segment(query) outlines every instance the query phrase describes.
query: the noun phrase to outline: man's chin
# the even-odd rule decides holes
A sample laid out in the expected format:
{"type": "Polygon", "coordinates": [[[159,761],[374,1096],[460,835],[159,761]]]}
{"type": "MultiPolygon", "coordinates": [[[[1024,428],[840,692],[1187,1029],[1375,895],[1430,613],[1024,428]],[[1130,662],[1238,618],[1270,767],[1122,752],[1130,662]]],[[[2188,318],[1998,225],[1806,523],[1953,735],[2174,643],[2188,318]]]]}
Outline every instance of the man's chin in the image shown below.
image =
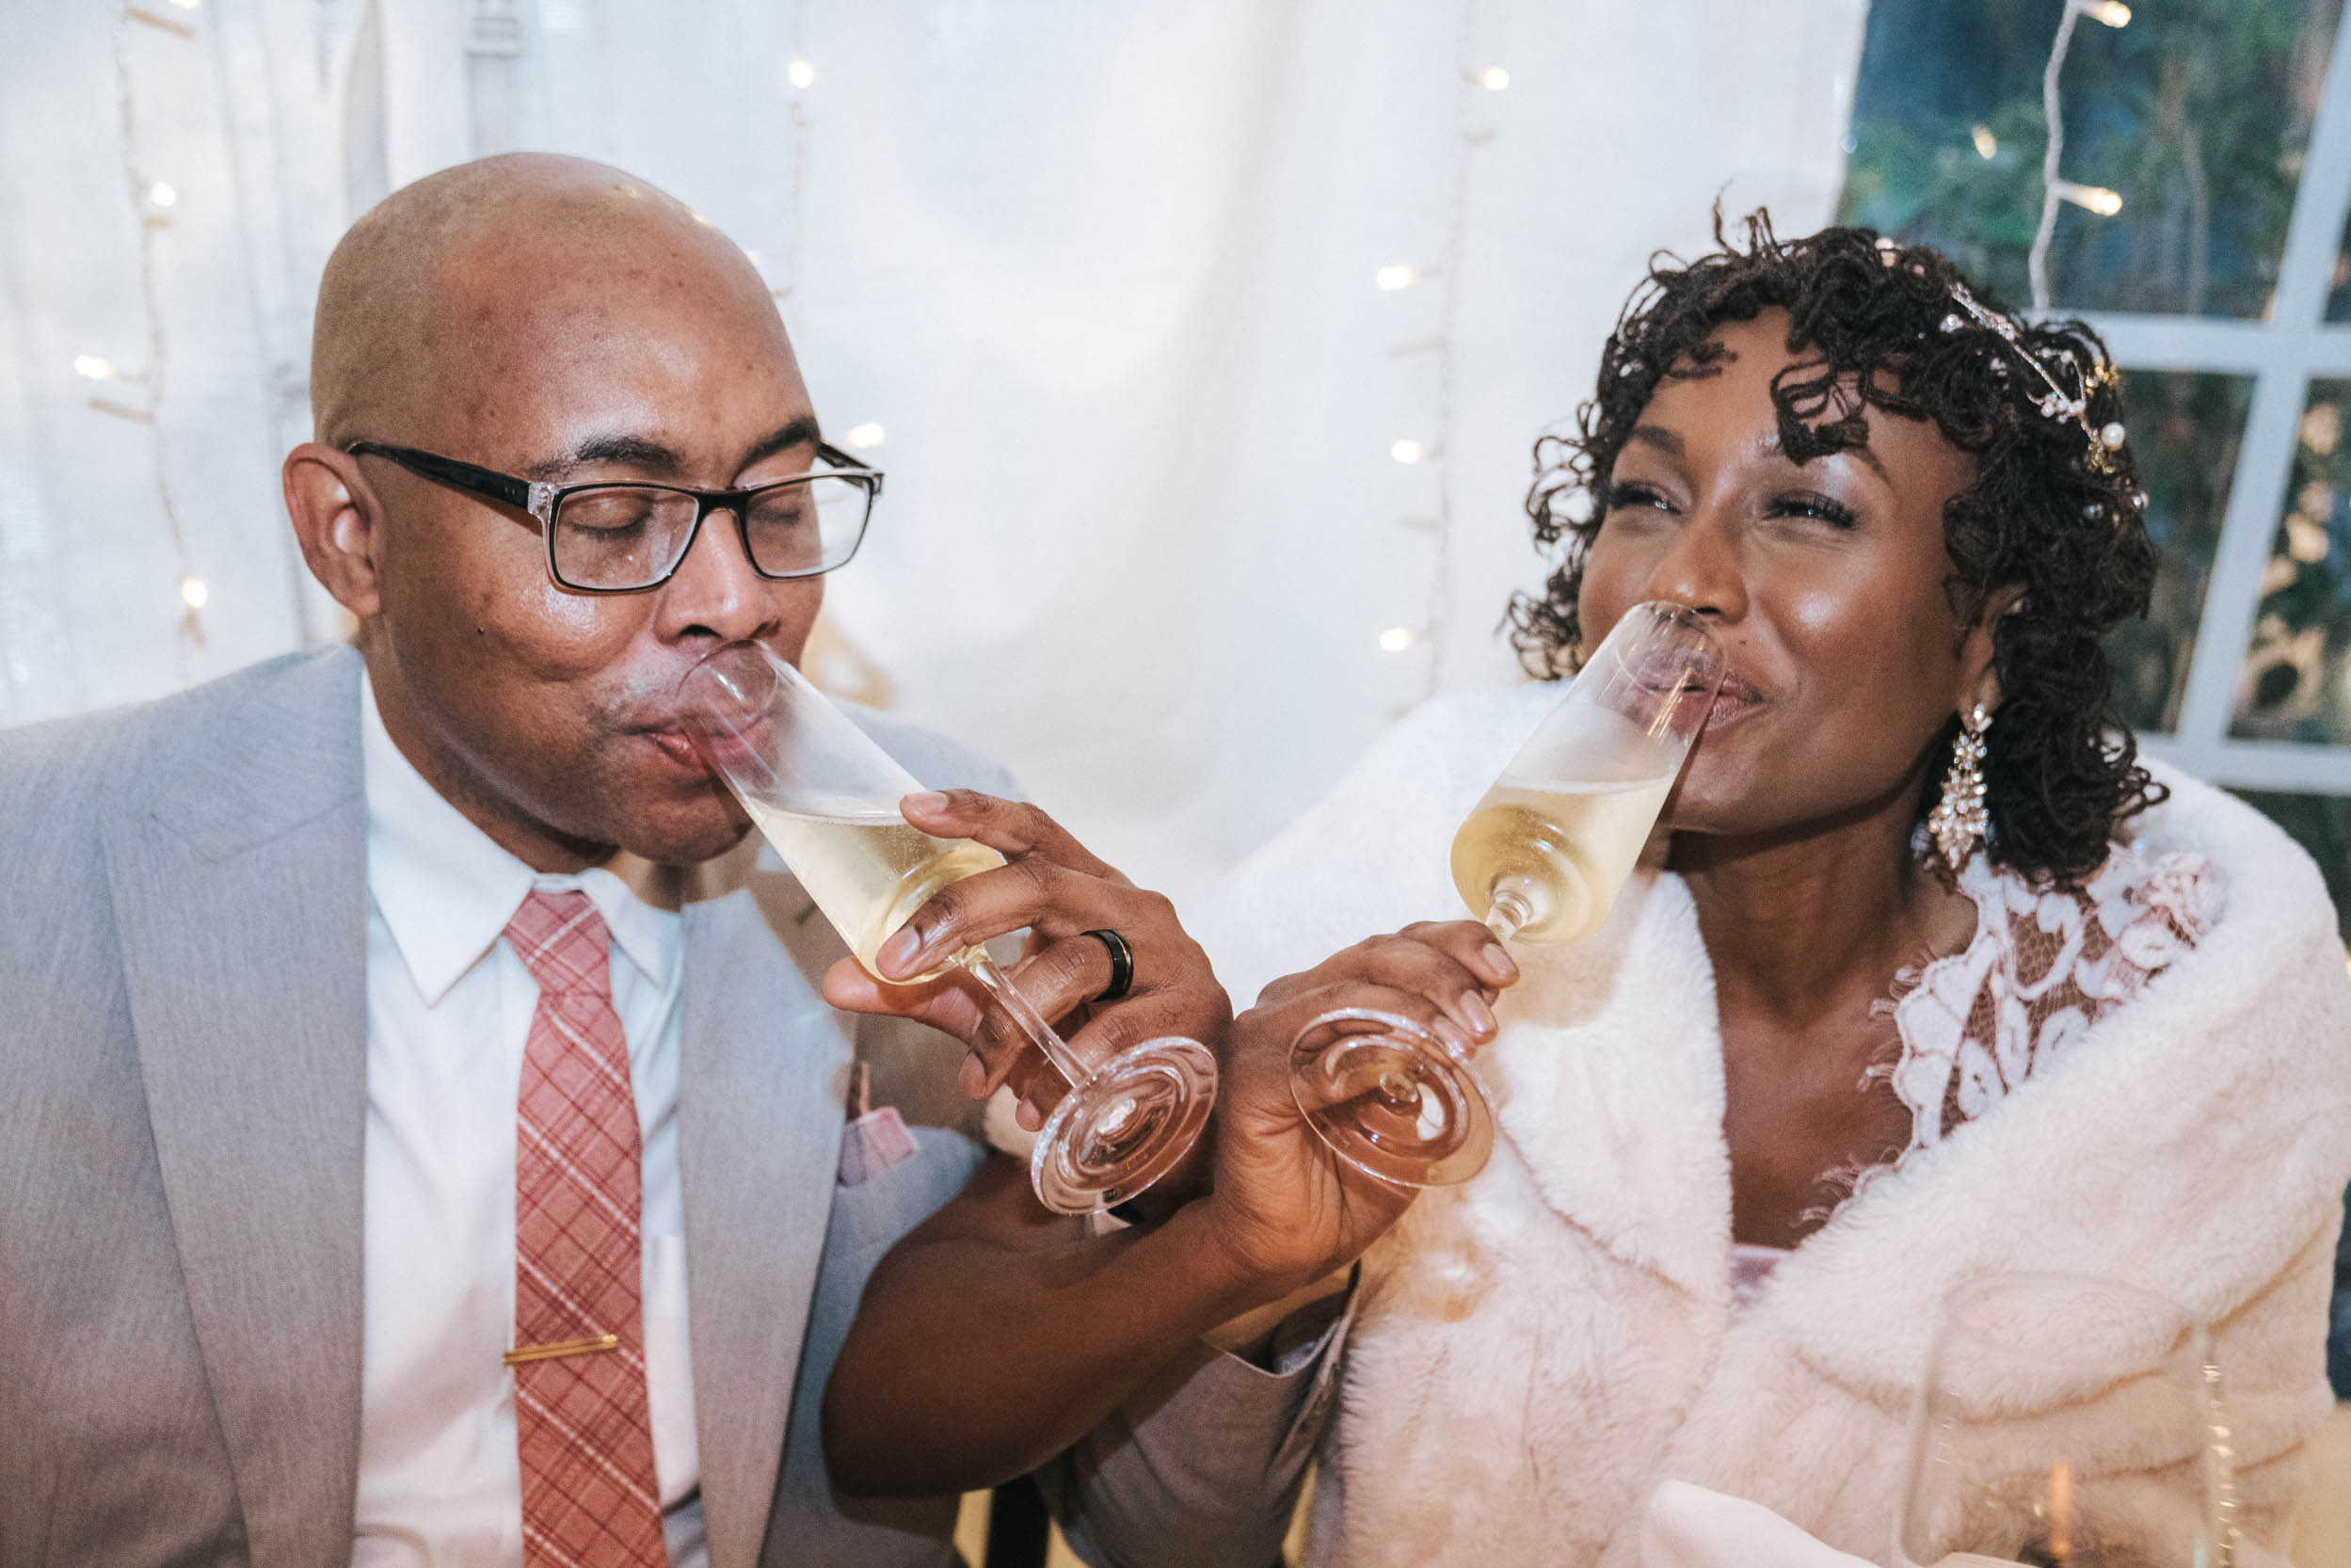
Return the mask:
{"type": "Polygon", "coordinates": [[[635,824],[616,840],[619,849],[662,865],[691,866],[720,857],[737,847],[750,831],[748,821],[736,814],[731,820],[720,818],[693,822],[657,822],[635,824]]]}

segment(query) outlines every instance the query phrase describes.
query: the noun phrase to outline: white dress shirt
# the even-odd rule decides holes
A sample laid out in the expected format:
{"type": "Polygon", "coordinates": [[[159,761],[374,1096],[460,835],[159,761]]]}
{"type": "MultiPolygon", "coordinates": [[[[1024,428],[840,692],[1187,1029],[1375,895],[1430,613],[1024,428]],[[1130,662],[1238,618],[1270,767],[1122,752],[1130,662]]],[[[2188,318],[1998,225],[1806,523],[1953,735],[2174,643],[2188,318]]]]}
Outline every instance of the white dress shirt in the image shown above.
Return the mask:
{"type": "Polygon", "coordinates": [[[682,932],[680,917],[641,901],[613,872],[595,868],[575,876],[540,875],[489,839],[427,783],[392,744],[364,681],[361,694],[369,887],[362,1397],[354,1568],[520,1568],[523,1559],[513,1374],[502,1360],[514,1340],[517,1107],[520,1071],[538,987],[502,933],[530,891],[577,889],[590,897],[611,930],[613,1000],[623,1025],[641,1130],[644,1340],[655,1459],[671,1564],[690,1568],[704,1564],[689,1352],[677,1117],[682,932]]]}

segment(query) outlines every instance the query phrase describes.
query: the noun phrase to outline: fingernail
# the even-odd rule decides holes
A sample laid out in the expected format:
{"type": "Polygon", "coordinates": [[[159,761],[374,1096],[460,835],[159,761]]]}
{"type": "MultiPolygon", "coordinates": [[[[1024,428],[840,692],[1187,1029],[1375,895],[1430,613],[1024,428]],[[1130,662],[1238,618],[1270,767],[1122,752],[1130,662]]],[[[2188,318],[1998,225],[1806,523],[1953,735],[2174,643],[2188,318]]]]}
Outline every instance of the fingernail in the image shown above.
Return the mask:
{"type": "Polygon", "coordinates": [[[1034,1132],[1041,1129],[1045,1120],[1043,1113],[1026,1099],[1018,1102],[1016,1109],[1016,1122],[1024,1130],[1034,1132]]]}
{"type": "Polygon", "coordinates": [[[912,809],[934,813],[945,809],[950,804],[950,797],[941,792],[926,791],[908,794],[902,799],[902,810],[912,809]]]}
{"type": "Polygon", "coordinates": [[[1489,972],[1506,984],[1517,978],[1518,968],[1503,947],[1496,943],[1488,943],[1481,952],[1489,972]]]}
{"type": "Polygon", "coordinates": [[[910,926],[902,926],[900,930],[885,941],[875,953],[875,966],[887,975],[903,971],[912,967],[912,961],[922,946],[921,935],[910,926]]]}
{"type": "Polygon", "coordinates": [[[968,1053],[959,1069],[958,1081],[959,1089],[968,1098],[983,1098],[987,1091],[987,1076],[984,1064],[976,1053],[968,1053]]]}
{"type": "Polygon", "coordinates": [[[1463,1010],[1476,1033],[1481,1038],[1494,1034],[1496,1026],[1494,1015],[1483,1000],[1474,994],[1464,997],[1463,1003],[1463,1010]]]}
{"type": "Polygon", "coordinates": [[[1450,1018],[1440,1016],[1431,1024],[1431,1032],[1455,1054],[1465,1056],[1473,1049],[1473,1043],[1450,1018]]]}

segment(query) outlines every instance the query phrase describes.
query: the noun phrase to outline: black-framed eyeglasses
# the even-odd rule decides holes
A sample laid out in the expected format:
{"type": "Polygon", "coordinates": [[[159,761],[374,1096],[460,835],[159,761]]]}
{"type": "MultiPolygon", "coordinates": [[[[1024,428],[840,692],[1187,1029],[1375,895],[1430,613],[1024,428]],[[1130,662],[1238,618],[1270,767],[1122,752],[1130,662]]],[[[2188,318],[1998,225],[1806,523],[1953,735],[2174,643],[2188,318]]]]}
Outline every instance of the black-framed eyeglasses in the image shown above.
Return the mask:
{"type": "Polygon", "coordinates": [[[564,485],[524,479],[417,449],[361,440],[343,448],[353,456],[380,456],[433,483],[523,510],[540,523],[551,578],[561,587],[585,593],[626,593],[656,588],[675,573],[712,511],[731,512],[747,559],[760,576],[782,581],[819,575],[847,563],[858,547],[885,475],[820,440],[808,472],[747,488],[711,490],[648,483],[599,481],[564,485]]]}

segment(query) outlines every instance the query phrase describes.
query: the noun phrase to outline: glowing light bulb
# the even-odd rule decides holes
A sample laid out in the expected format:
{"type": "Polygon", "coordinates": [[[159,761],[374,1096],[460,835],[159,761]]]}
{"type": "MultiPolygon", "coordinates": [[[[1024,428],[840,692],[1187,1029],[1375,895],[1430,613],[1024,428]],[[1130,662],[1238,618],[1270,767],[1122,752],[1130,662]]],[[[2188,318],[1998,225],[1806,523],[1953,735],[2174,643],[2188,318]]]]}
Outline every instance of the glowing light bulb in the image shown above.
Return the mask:
{"type": "Polygon", "coordinates": [[[1404,438],[1394,442],[1390,449],[1390,456],[1398,464],[1410,465],[1420,463],[1426,456],[1426,449],[1419,441],[1404,438]]]}
{"type": "Polygon", "coordinates": [[[2119,190],[2106,190],[2103,185],[2077,185],[2071,181],[2059,181],[2056,194],[2079,207],[2087,207],[2103,218],[2110,218],[2123,208],[2123,194],[2119,190]]]}
{"type": "Polygon", "coordinates": [[[1974,126],[1972,132],[1973,144],[1980,158],[1991,161],[1998,152],[1998,143],[1996,137],[1988,125],[1978,123],[1974,126]]]}
{"type": "Polygon", "coordinates": [[[1399,626],[1384,630],[1379,634],[1378,645],[1382,650],[1392,653],[1407,650],[1415,641],[1415,632],[1409,628],[1399,626]]]}
{"type": "Polygon", "coordinates": [[[1507,70],[1497,65],[1486,68],[1478,78],[1479,85],[1487,90],[1493,92],[1500,92],[1507,89],[1511,82],[1511,76],[1507,70]]]}
{"type": "Polygon", "coordinates": [[[159,208],[169,208],[176,204],[178,194],[174,186],[167,183],[159,181],[151,184],[146,192],[146,199],[152,205],[159,208]]]}
{"type": "Polygon", "coordinates": [[[109,360],[100,356],[89,354],[76,355],[72,362],[76,373],[88,379],[103,381],[116,379],[120,373],[117,367],[109,360]]]}
{"type": "Polygon", "coordinates": [[[794,57],[789,63],[786,69],[787,81],[795,88],[806,89],[813,86],[816,72],[811,62],[802,57],[794,57]]]}
{"type": "Polygon", "coordinates": [[[866,450],[880,446],[886,440],[886,428],[881,423],[868,421],[852,425],[844,433],[842,439],[849,447],[860,450],[866,450]]]}
{"type": "Polygon", "coordinates": [[[183,579],[179,584],[179,596],[191,610],[200,610],[209,602],[209,588],[201,578],[190,576],[183,579]]]}
{"type": "Polygon", "coordinates": [[[2081,12],[2112,28],[2127,27],[2134,15],[2129,7],[2119,0],[2075,0],[2076,6],[2081,12]]]}
{"type": "Polygon", "coordinates": [[[1407,264],[1397,264],[1380,267],[1375,274],[1375,280],[1382,290],[1393,292],[1406,288],[1415,281],[1418,276],[1416,269],[1407,264]]]}

